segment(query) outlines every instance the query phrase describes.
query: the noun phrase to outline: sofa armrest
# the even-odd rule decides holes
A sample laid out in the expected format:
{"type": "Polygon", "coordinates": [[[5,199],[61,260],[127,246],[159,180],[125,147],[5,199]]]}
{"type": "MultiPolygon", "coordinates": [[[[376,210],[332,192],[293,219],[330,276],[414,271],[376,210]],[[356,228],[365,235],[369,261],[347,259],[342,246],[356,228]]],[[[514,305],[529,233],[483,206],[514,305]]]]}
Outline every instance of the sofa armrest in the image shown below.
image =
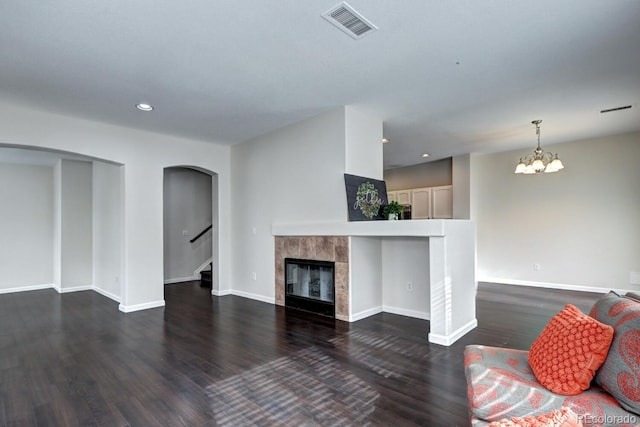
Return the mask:
{"type": "Polygon", "coordinates": [[[538,383],[528,364],[528,352],[526,351],[476,345],[466,346],[465,353],[465,375],[467,380],[469,404],[471,413],[477,418],[488,421],[495,421],[508,417],[519,417],[547,413],[553,410],[562,408],[564,397],[550,392],[538,383]]]}

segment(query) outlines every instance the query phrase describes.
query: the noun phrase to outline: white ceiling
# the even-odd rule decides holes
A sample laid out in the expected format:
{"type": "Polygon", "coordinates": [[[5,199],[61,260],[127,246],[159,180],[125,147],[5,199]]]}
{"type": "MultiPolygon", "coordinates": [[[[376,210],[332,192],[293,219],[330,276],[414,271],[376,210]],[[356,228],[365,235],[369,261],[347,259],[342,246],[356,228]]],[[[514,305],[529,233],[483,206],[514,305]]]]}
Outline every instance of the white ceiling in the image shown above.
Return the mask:
{"type": "Polygon", "coordinates": [[[126,126],[228,144],[238,143],[341,105],[353,105],[383,120],[385,136],[392,141],[384,146],[386,168],[423,162],[420,153],[429,152],[432,160],[459,154],[501,151],[535,146],[534,119],[542,119],[542,145],[640,130],[640,0],[455,0],[349,0],[349,4],[380,29],[356,41],[323,20],[321,14],[337,4],[338,0],[258,0],[126,1],[68,0],[46,1],[4,0],[0,4],[0,100],[126,126]],[[134,104],[147,101],[157,108],[149,114],[135,110],[134,104]],[[632,109],[601,115],[599,110],[631,104],[632,109]]]}

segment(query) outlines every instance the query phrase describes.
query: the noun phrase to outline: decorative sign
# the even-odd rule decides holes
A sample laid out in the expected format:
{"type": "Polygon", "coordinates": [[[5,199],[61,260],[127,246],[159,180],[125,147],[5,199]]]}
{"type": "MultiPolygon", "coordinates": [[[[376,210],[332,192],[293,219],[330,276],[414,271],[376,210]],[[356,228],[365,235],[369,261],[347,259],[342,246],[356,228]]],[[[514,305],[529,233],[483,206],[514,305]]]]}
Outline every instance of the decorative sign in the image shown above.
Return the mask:
{"type": "Polygon", "coordinates": [[[358,176],[347,174],[344,173],[348,207],[349,221],[364,221],[384,219],[382,215],[381,208],[388,203],[387,197],[386,184],[384,181],[358,176]]]}

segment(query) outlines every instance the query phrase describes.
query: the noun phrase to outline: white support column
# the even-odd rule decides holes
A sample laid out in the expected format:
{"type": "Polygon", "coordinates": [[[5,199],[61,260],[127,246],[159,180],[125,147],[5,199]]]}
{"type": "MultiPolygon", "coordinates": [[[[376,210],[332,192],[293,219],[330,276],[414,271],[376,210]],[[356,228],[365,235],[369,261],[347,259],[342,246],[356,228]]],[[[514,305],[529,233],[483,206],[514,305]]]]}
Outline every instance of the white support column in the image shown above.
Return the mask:
{"type": "Polygon", "coordinates": [[[446,232],[444,236],[429,236],[431,311],[429,342],[449,346],[465,334],[477,326],[475,307],[476,284],[475,275],[475,231],[473,223],[464,221],[451,221],[446,223],[446,232]]]}
{"type": "Polygon", "coordinates": [[[446,345],[445,343],[451,331],[451,286],[450,279],[447,275],[447,271],[445,247],[445,236],[439,236],[437,237],[429,237],[429,259],[430,271],[429,275],[430,283],[430,329],[428,337],[430,342],[446,345]]]}

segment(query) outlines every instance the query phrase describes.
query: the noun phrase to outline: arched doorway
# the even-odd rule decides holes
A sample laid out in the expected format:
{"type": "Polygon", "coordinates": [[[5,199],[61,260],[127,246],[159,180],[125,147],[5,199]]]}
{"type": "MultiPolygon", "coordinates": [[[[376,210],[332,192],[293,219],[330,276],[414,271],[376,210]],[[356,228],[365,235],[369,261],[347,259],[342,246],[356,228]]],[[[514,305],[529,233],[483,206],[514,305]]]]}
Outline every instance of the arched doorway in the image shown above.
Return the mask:
{"type": "Polygon", "coordinates": [[[205,286],[211,286],[213,290],[218,289],[218,259],[217,255],[218,239],[218,189],[217,174],[200,168],[185,166],[172,166],[164,169],[163,193],[164,285],[197,280],[201,279],[201,271],[212,270],[211,279],[205,286]]]}

